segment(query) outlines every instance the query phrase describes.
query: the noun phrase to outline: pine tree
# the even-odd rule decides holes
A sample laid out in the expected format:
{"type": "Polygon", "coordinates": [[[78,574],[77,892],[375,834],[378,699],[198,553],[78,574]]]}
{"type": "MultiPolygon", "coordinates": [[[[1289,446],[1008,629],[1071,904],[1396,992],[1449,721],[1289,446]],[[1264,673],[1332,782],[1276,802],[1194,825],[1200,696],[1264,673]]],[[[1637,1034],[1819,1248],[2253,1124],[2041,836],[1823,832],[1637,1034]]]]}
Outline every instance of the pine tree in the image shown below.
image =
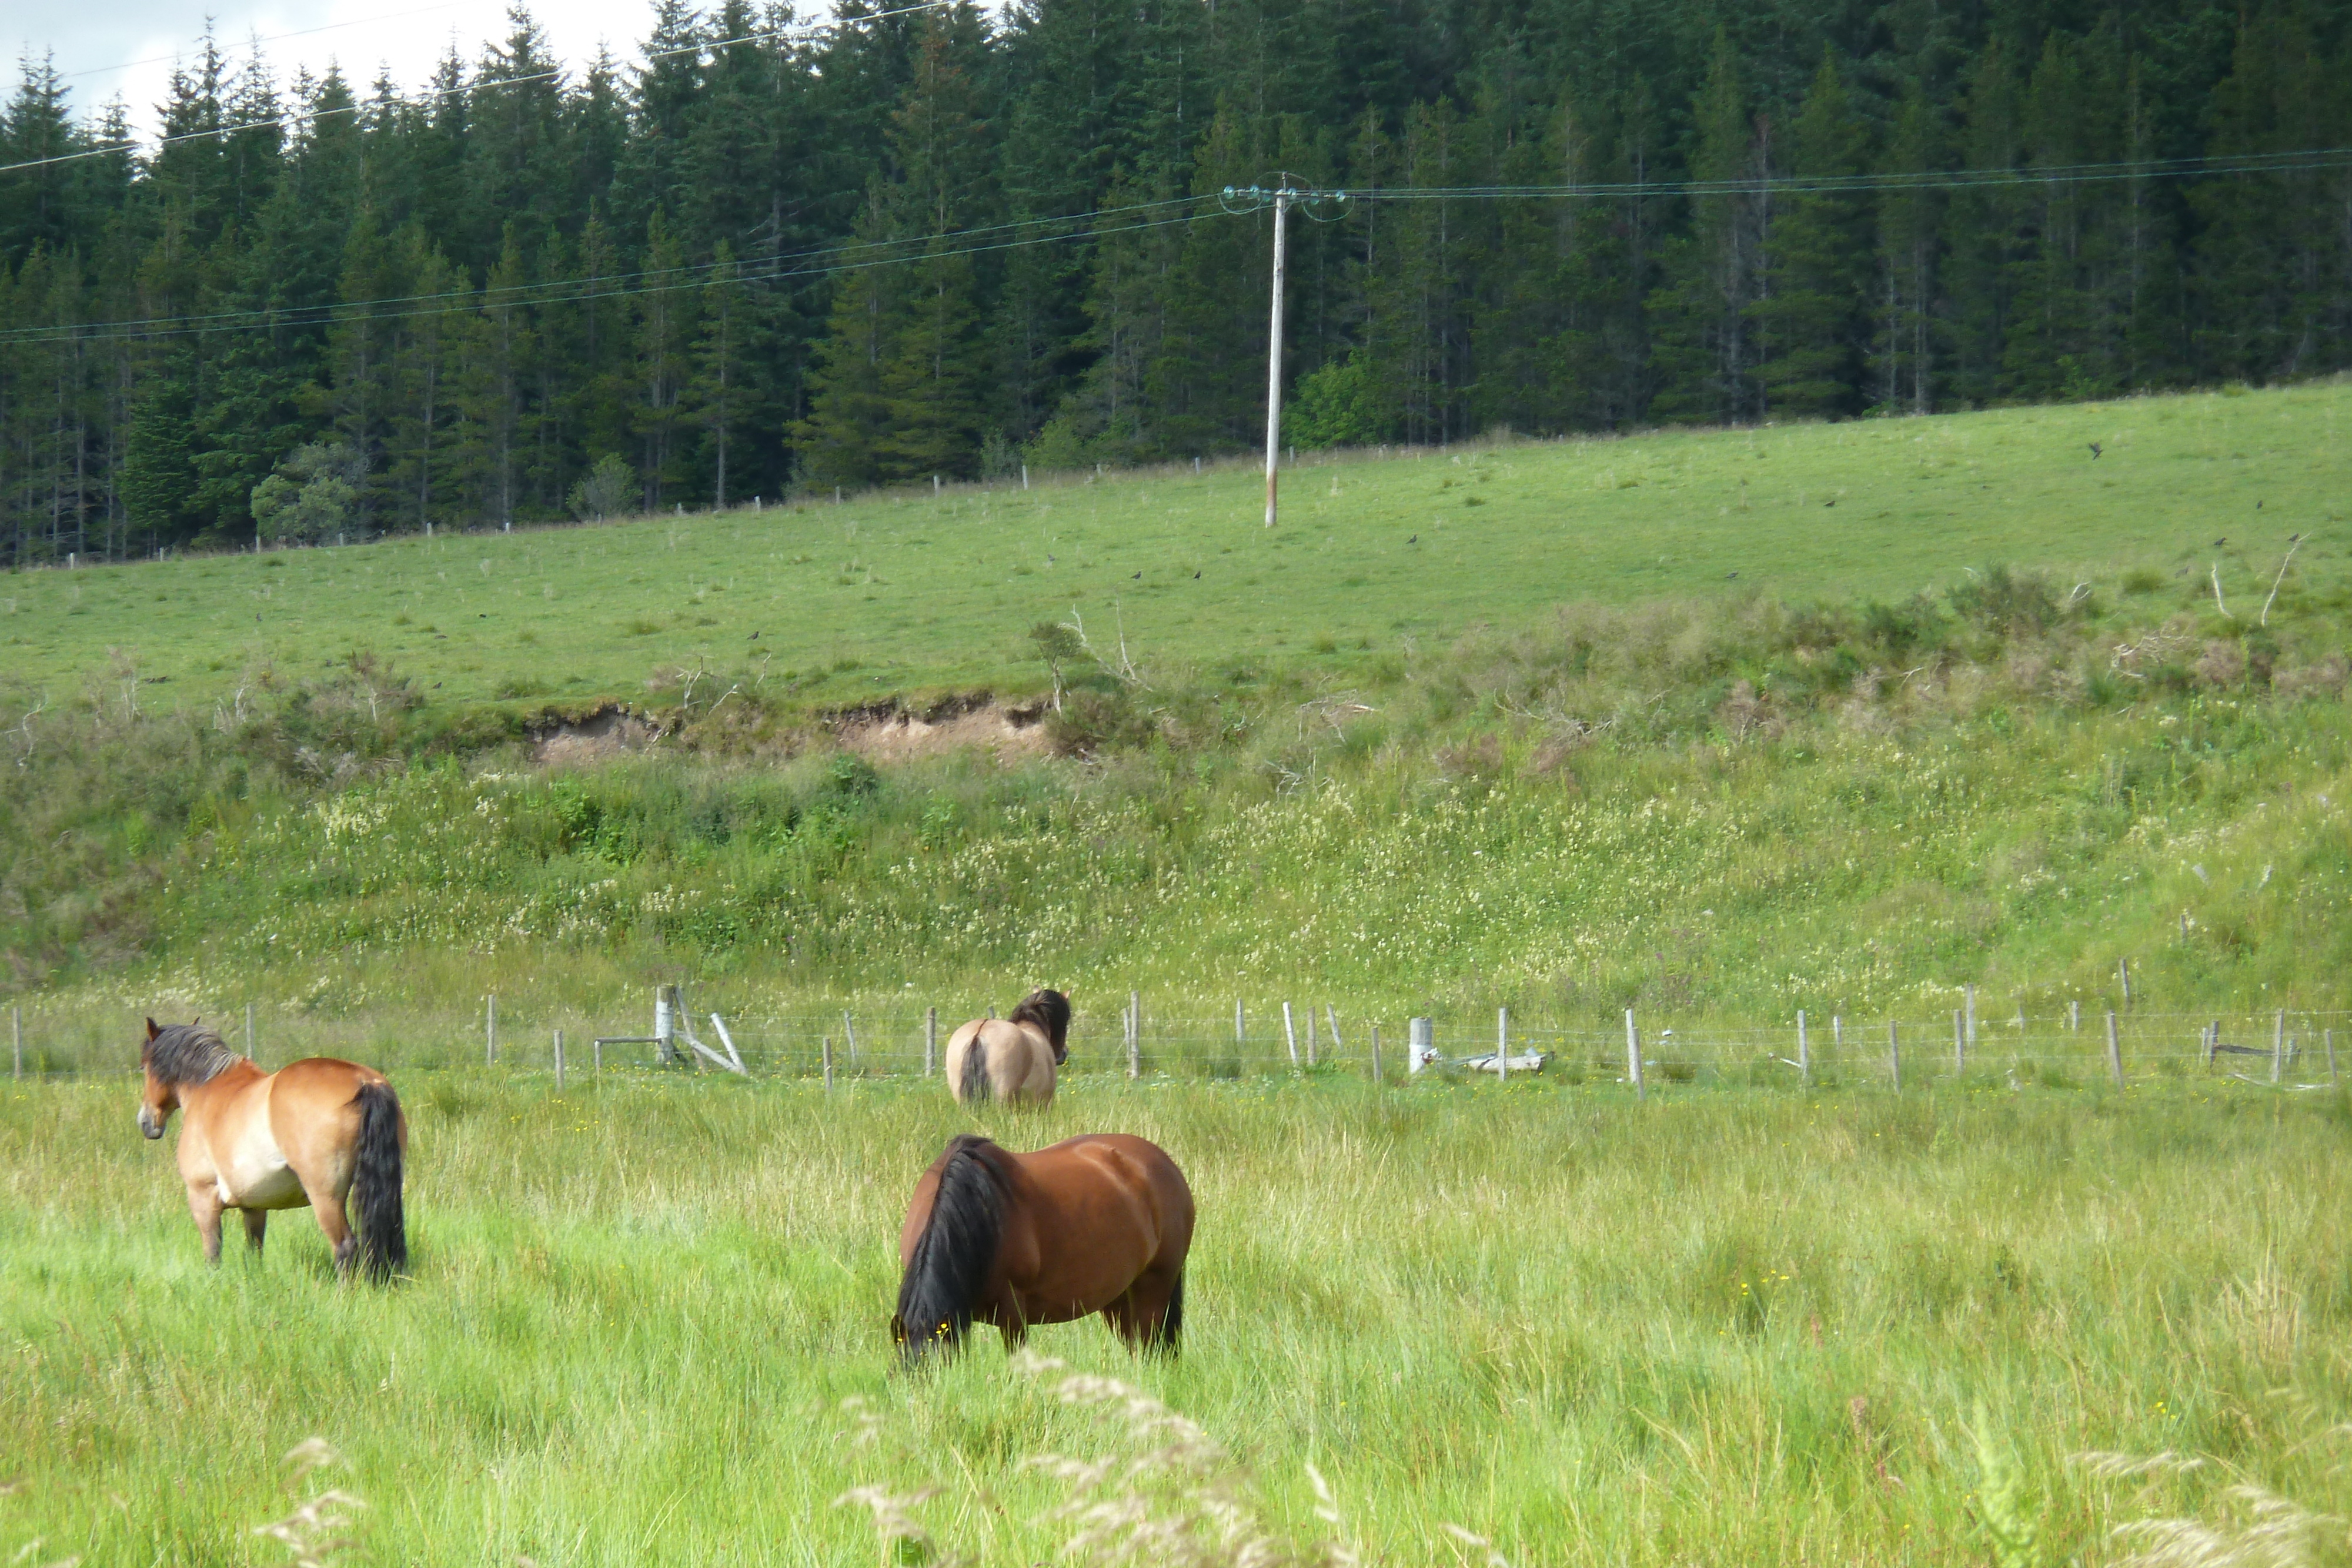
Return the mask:
{"type": "MultiPolygon", "coordinates": [[[[1765,413],[1802,418],[1851,414],[1864,406],[1864,363],[1869,330],[1865,294],[1870,275],[1872,204],[1866,193],[1833,185],[1801,190],[1782,200],[1771,219],[1766,246],[1763,293],[1745,312],[1755,329],[1756,376],[1765,413]]],[[[1801,179],[1845,182],[1864,172],[1869,153],[1867,126],[1853,110],[1834,55],[1826,54],[1789,136],[1790,172],[1801,179]]]]}
{"type": "Polygon", "coordinates": [[[1757,418],[1759,403],[1749,310],[1761,287],[1767,209],[1759,195],[1724,183],[1752,179],[1769,171],[1769,141],[1759,122],[1751,122],[1738,57],[1727,31],[1718,30],[1705,88],[1693,102],[1696,142],[1690,162],[1691,178],[1717,187],[1692,198],[1690,232],[1662,247],[1661,265],[1666,279],[1650,298],[1658,391],[1651,404],[1651,414],[1672,423],[1740,423],[1757,418]]]}

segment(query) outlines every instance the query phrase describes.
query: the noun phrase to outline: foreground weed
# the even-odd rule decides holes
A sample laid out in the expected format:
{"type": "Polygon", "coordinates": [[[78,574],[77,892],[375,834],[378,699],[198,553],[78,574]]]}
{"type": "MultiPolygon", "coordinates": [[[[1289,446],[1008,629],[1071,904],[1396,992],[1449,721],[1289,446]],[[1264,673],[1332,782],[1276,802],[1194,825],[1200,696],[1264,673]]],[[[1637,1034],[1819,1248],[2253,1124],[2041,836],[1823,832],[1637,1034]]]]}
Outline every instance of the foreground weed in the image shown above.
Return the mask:
{"type": "MultiPolygon", "coordinates": [[[[2220,1518],[2148,1516],[2127,1521],[2112,1530],[2109,1539],[2127,1551],[2117,1568],[2344,1568],[2352,1563],[2352,1527],[2342,1516],[2322,1512],[2253,1480],[2241,1479],[2220,1492],[2220,1518]]],[[[2145,1458],[2105,1452],[2077,1455],[2075,1461],[2098,1479],[2151,1483],[2208,1469],[2208,1459],[2165,1453],[2145,1458]]],[[[2352,1437],[2352,1424],[2323,1430],[2316,1441],[2340,1447],[2352,1437]]]]}
{"type": "MultiPolygon", "coordinates": [[[[253,1533],[278,1542],[288,1550],[292,1568],[331,1568],[356,1546],[343,1532],[352,1527],[356,1512],[367,1505],[355,1494],[329,1487],[301,1500],[287,1516],[254,1528],[253,1533]]],[[[283,1461],[292,1469],[287,1483],[290,1492],[301,1493],[314,1471],[345,1464],[343,1458],[321,1437],[313,1436],[289,1451],[283,1461]]]]}

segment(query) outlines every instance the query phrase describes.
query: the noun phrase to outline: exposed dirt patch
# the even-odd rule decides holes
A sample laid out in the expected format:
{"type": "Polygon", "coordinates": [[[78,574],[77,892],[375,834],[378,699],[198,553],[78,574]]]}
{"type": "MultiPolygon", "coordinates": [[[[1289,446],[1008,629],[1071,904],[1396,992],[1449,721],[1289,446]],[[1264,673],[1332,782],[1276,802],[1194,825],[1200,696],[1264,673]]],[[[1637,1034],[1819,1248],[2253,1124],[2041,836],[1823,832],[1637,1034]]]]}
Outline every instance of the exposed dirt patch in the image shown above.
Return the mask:
{"type": "Polygon", "coordinates": [[[551,716],[547,723],[532,727],[533,760],[541,765],[573,765],[604,760],[645,749],[660,737],[659,727],[618,705],[609,705],[578,719],[551,716]]]}
{"type": "Polygon", "coordinates": [[[1043,703],[1031,706],[1006,705],[983,693],[948,698],[919,711],[891,701],[831,715],[835,737],[843,747],[876,763],[900,761],[975,748],[986,748],[1000,761],[1048,754],[1051,748],[1043,703]]]}

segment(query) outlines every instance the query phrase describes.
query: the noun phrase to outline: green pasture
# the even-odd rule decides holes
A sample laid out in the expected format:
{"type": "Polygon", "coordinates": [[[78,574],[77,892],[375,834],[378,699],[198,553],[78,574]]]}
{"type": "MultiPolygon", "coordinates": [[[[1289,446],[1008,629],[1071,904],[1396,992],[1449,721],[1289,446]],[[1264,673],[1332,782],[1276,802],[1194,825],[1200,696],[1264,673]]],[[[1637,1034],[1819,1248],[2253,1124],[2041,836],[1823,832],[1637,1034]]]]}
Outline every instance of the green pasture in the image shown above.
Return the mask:
{"type": "Polygon", "coordinates": [[[716,1082],[611,1075],[556,1097],[544,1077],[415,1071],[399,1082],[411,1120],[412,1278],[394,1290],[338,1287],[308,1213],[276,1216],[264,1259],[205,1269],[165,1145],[139,1139],[130,1079],[0,1086],[0,1547],[11,1561],[271,1564],[286,1551],[252,1531],[328,1486],[364,1500],[351,1534],[369,1563],[577,1565],[923,1563],[922,1548],[880,1552],[866,1508],[835,1500],[863,1485],[905,1499],[940,1552],[982,1563],[1049,1563],[1079,1526],[1053,1510],[1131,1490],[1162,1512],[1234,1488],[1275,1536],[1393,1564],[1489,1562],[1448,1527],[1487,1538],[1508,1563],[2079,1563],[2119,1556],[2105,1531],[2144,1513],[2227,1517],[2226,1485],[2248,1480],[2322,1512],[2350,1507],[2341,1425],[2352,1413],[2351,1106],[2341,1090],[2289,1095],[2237,1084],[2011,1092],[1994,1083],[1805,1093],[1568,1086],[1550,1081],[1376,1089],[1352,1075],[1219,1084],[1075,1076],[1049,1113],[982,1120],[1020,1147],[1108,1126],[1160,1141],[1187,1170],[1202,1210],[1181,1358],[1135,1362],[1095,1322],[1038,1330],[1032,1346],[1067,1368],[1016,1375],[992,1333],[936,1376],[893,1376],[885,1325],[896,1284],[895,1233],[915,1175],[964,1120],[936,1083],[716,1082]],[[1024,1461],[1134,1456],[1166,1442],[1055,1395],[1074,1372],[1129,1380],[1204,1429],[1224,1456],[1171,1480],[1088,1491],[1024,1461]],[[2201,1469],[2108,1483],[2080,1455],[2202,1456],[2201,1469]],[[346,1458],[293,1487],[280,1456],[316,1435],[346,1458]],[[1309,1466],[1328,1482],[1337,1524],[1319,1518],[1309,1466]]]}
{"type": "Polygon", "coordinates": [[[2339,382],[2283,391],[2167,397],[1932,417],[1372,455],[1313,455],[1286,473],[1283,525],[1262,527],[1262,479],[1248,464],[926,491],[537,532],[408,538],[362,547],[16,574],[0,586],[0,665],[30,684],[113,683],[152,705],[208,704],[251,683],[262,664],[299,679],[364,649],[414,678],[437,702],[638,697],[661,669],[752,670],[766,690],[829,704],[950,688],[1042,689],[1026,630],[1076,610],[1091,639],[1151,667],[1263,662],[1341,672],[1404,640],[1447,639],[1475,624],[1520,625],[1552,605],[1756,592],[1791,601],[1910,593],[1996,560],[2095,578],[2154,563],[2202,576],[2218,564],[2226,591],[2257,595],[2291,533],[2318,534],[2301,559],[2315,573],[2339,560],[2352,460],[2338,430],[2352,415],[2352,386],[2339,382]]]}

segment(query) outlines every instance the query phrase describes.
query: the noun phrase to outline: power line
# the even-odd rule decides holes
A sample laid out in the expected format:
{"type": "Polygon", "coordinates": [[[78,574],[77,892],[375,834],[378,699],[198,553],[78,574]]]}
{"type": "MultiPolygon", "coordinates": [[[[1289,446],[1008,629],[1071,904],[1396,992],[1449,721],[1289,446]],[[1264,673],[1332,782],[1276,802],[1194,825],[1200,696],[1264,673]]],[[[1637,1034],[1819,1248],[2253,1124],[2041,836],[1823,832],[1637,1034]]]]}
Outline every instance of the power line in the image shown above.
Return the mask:
{"type": "MultiPolygon", "coordinates": [[[[647,61],[784,37],[944,8],[961,0],[922,0],[918,4],[835,22],[774,29],[727,39],[709,40],[645,54],[647,61]]],[[[284,130],[334,116],[357,115],[371,106],[362,100],[345,107],[184,132],[158,138],[154,145],[158,152],[167,146],[257,131],[284,130]]],[[[517,77],[477,80],[458,87],[428,91],[417,98],[402,99],[403,106],[416,107],[479,91],[509,88],[558,79],[566,75],[566,68],[560,68],[517,77]]],[[[0,165],[0,175],[138,150],[141,142],[126,140],[48,157],[0,165]]]]}
{"type": "MultiPolygon", "coordinates": [[[[1194,213],[1104,226],[1097,219],[1198,204],[1206,198],[1180,198],[1070,217],[1033,220],[892,241],[819,249],[752,263],[734,279],[744,286],[804,280],[800,287],[845,273],[1146,231],[1190,222],[1194,213]],[[940,242],[1002,234],[1008,230],[1066,223],[1087,223],[1086,229],[939,248],[940,242]],[[864,259],[837,261],[830,265],[781,266],[779,261],[816,260],[887,246],[927,247],[864,259]]],[[[680,281],[640,287],[591,287],[577,292],[486,300],[481,295],[422,295],[373,302],[380,304],[417,303],[417,309],[380,310],[343,305],[305,308],[299,312],[248,312],[258,319],[222,325],[205,319],[154,319],[154,324],[113,323],[30,328],[0,334],[0,343],[36,345],[59,341],[99,343],[130,339],[152,340],[204,334],[411,319],[445,315],[469,315],[493,309],[582,303],[603,298],[644,297],[699,289],[714,281],[707,275],[680,281]],[[459,303],[429,303],[457,298],[459,303]]],[[[578,277],[536,287],[550,289],[618,282],[578,277]]],[[[663,269],[709,274],[716,263],[689,269],[663,269]]]]}
{"type": "Polygon", "coordinates": [[[1354,201],[1382,201],[1604,198],[1952,190],[2042,184],[2321,172],[2352,166],[2352,147],[2262,153],[1983,170],[1894,172],[1842,176],[1763,175],[1721,180],[1576,183],[1564,184],[1350,189],[1338,194],[1354,201]]]}

